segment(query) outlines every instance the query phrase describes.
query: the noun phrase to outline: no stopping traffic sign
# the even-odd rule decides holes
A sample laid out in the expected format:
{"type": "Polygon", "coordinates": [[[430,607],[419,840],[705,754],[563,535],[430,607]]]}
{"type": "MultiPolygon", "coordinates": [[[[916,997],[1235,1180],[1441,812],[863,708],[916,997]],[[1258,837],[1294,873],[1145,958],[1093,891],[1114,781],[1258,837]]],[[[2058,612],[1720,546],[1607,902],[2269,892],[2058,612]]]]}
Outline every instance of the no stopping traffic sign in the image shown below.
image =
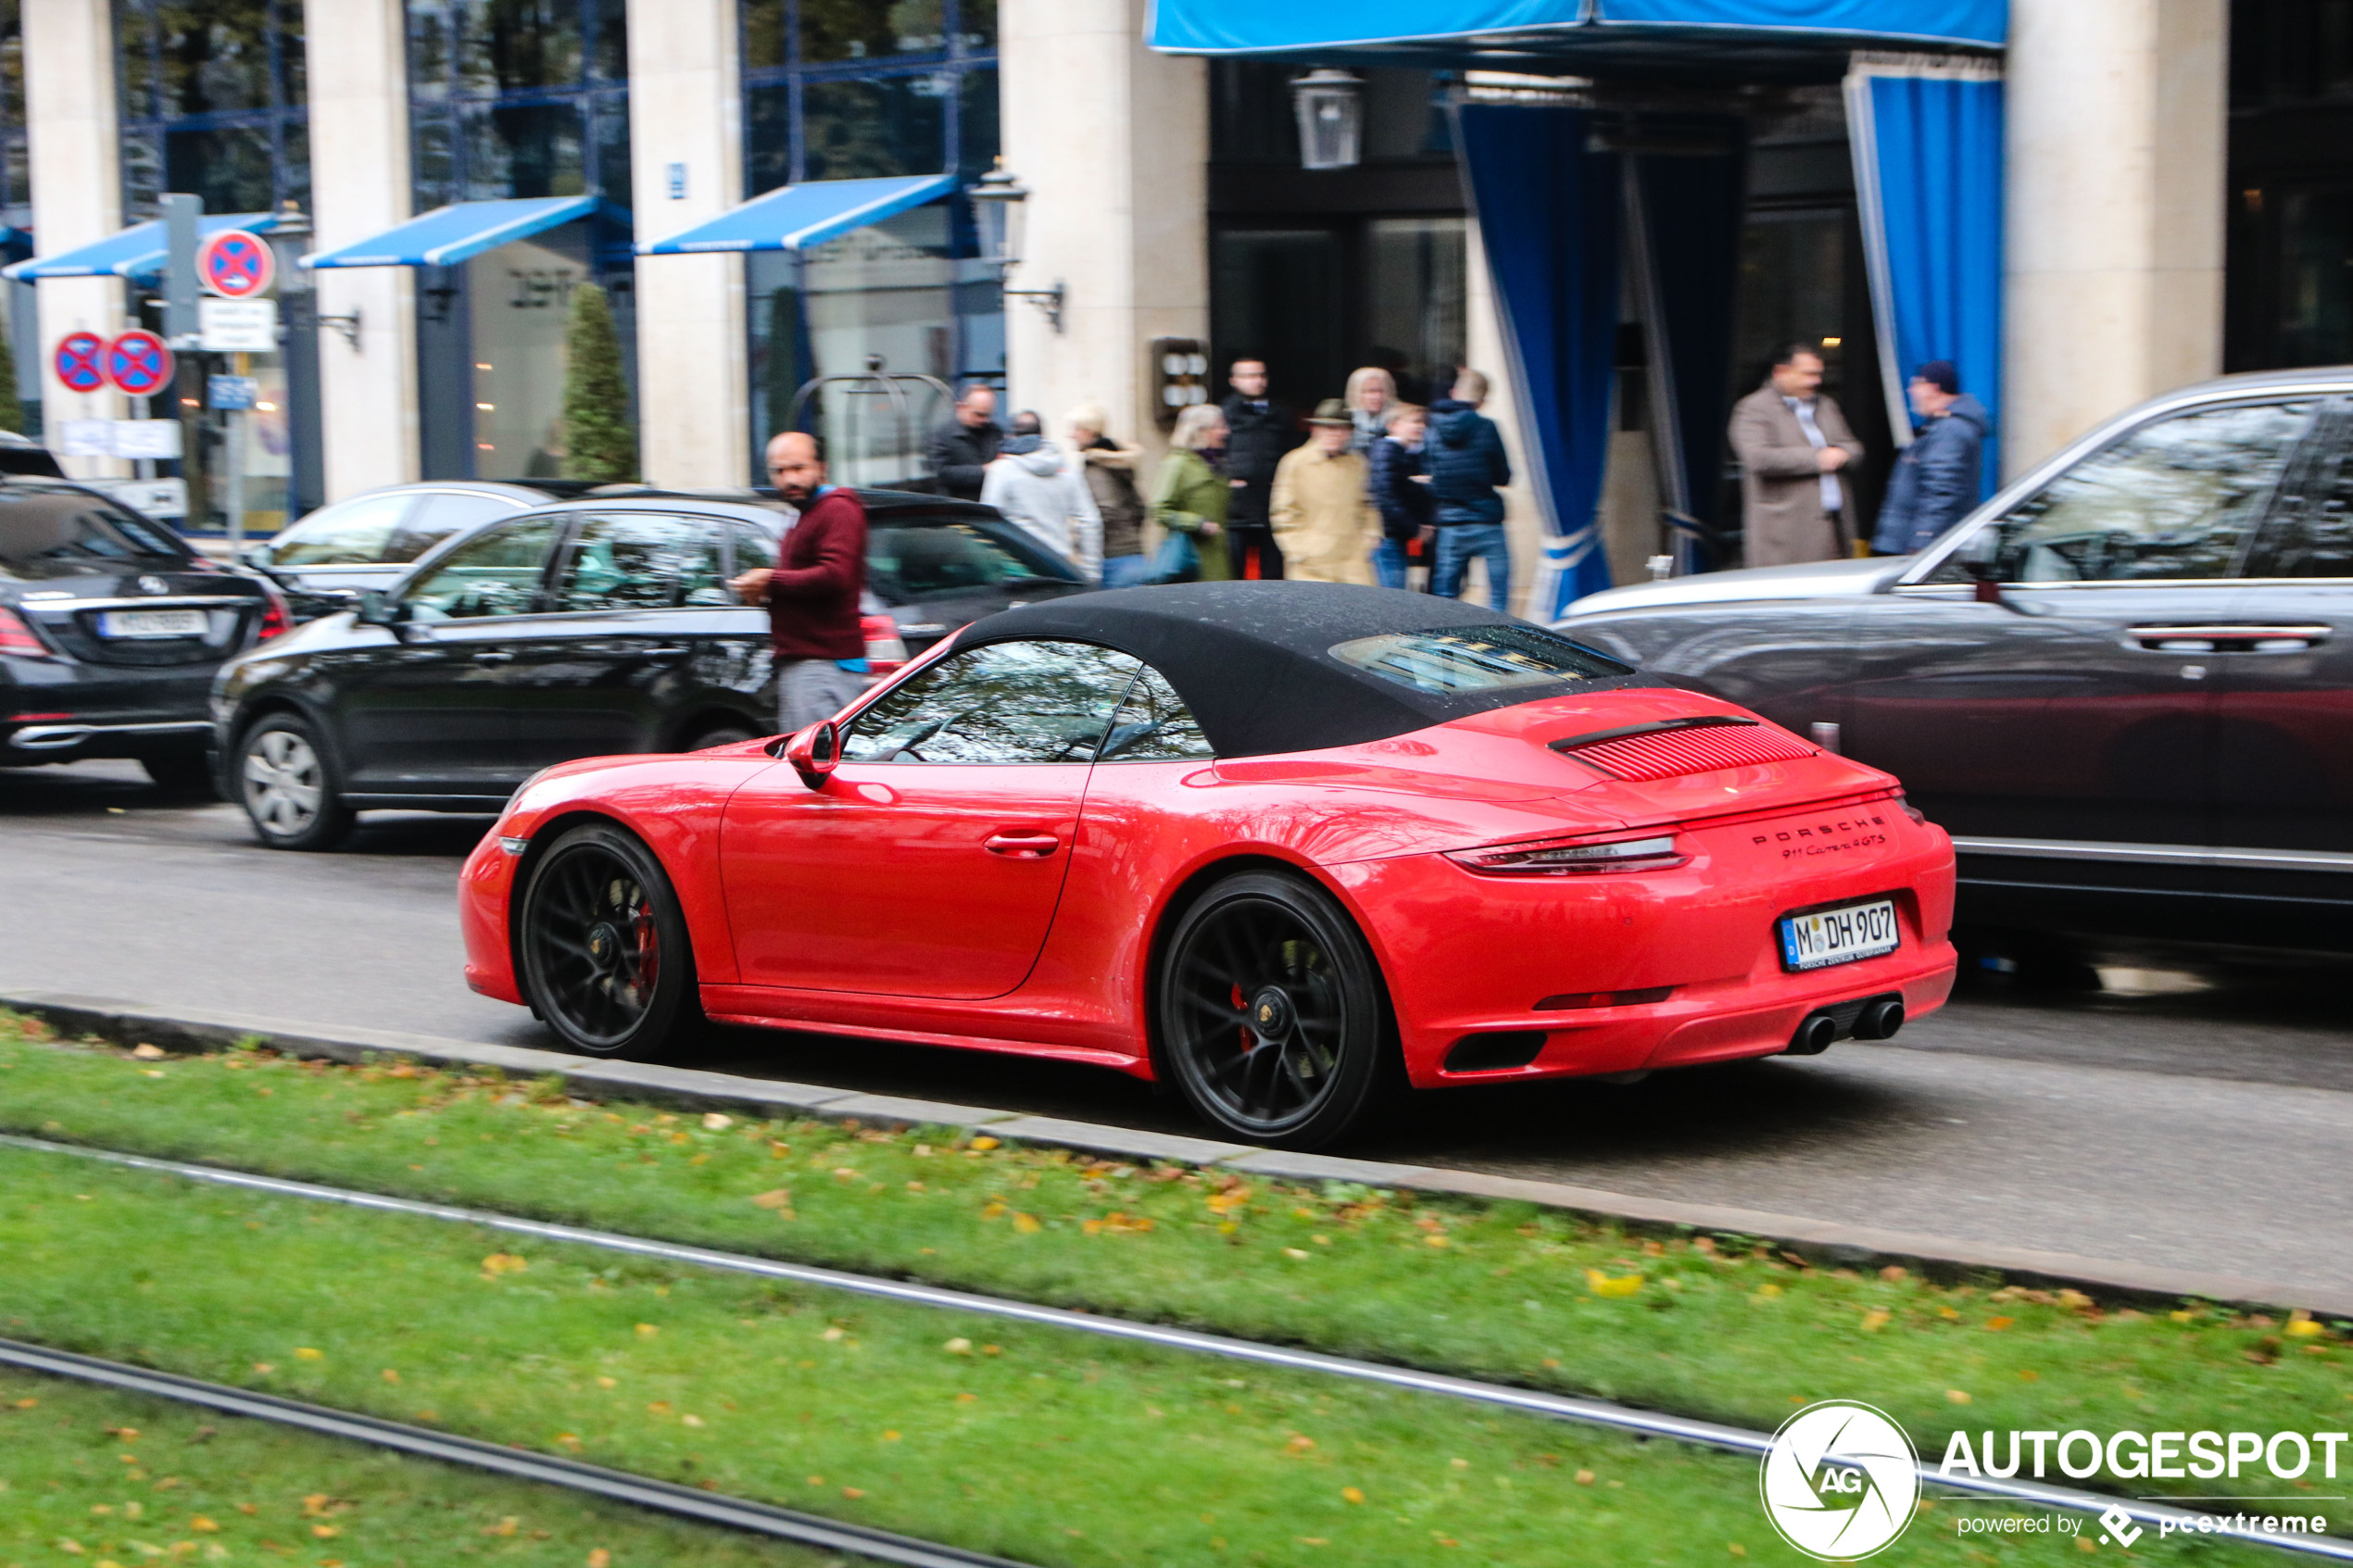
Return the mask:
{"type": "Polygon", "coordinates": [[[246,300],[263,294],[274,280],[274,254],[267,244],[250,232],[231,228],[204,237],[196,252],[196,271],[203,287],[220,297],[246,300]]]}
{"type": "Polygon", "coordinates": [[[69,390],[79,393],[96,392],[107,384],[107,377],[102,363],[107,345],[106,340],[94,332],[79,331],[68,334],[57,342],[53,356],[53,368],[59,380],[69,390]]]}
{"type": "Polygon", "coordinates": [[[104,372],[123,393],[134,396],[149,396],[171,383],[176,363],[172,352],[158,335],[138,328],[123,332],[107,345],[103,362],[104,372]]]}

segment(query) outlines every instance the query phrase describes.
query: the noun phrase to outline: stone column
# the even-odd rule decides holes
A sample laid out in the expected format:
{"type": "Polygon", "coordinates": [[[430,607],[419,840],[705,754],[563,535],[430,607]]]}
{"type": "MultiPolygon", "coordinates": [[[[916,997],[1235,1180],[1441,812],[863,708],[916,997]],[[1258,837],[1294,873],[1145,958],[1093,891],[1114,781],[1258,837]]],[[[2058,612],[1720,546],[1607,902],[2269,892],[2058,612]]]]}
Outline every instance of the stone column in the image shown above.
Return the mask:
{"type": "MultiPolygon", "coordinates": [[[[1490,395],[1482,411],[1499,426],[1515,480],[1504,489],[1507,538],[1512,558],[1511,611],[1523,612],[1543,559],[1543,527],[1534,491],[1505,344],[1505,334],[1476,217],[1466,221],[1466,353],[1471,368],[1482,371],[1490,381],[1490,395]]],[[[1489,602],[1484,559],[1475,562],[1461,595],[1480,605],[1489,602]]],[[[1433,396],[1447,396],[1445,389],[1434,389],[1433,396]]]]}
{"type": "Polygon", "coordinates": [[[2006,476],[2019,473],[2104,419],[2149,395],[2219,373],[2221,364],[2226,185],[2227,0],[2013,0],[2007,69],[2007,289],[2003,461],[2006,476]]]}
{"type": "Polygon", "coordinates": [[[1013,408],[1035,408],[1059,436],[1063,413],[1080,401],[1102,404],[1115,434],[1142,442],[1157,459],[1166,442],[1154,419],[1155,374],[1146,362],[1148,343],[1159,336],[1208,338],[1207,206],[1208,110],[1205,65],[1199,59],[1153,54],[1143,44],[1146,0],[1005,0],[1000,9],[1000,96],[1005,165],[1029,190],[1026,254],[1009,286],[1044,290],[1059,280],[1066,289],[1061,332],[1028,300],[1007,300],[1008,379],[1013,408]]]}
{"type": "MultiPolygon", "coordinates": [[[[750,475],[744,259],[736,254],[640,257],[636,264],[639,440],[643,476],[652,483],[680,486],[741,485],[750,475]]],[[[744,198],[737,0],[628,0],[634,212],[639,241],[661,238],[729,210],[744,198]]]]}
{"type": "MultiPolygon", "coordinates": [[[[39,255],[50,256],[109,238],[122,229],[121,180],[111,9],[107,0],[24,0],[21,19],[34,232],[39,255]]],[[[112,277],[58,280],[38,283],[39,345],[17,346],[17,353],[37,352],[42,365],[45,421],[52,433],[64,420],[124,418],[126,401],[109,387],[89,395],[69,392],[49,369],[57,341],[74,331],[89,331],[109,338],[126,327],[123,283],[112,277]]],[[[129,471],[116,459],[68,458],[61,462],[75,477],[93,478],[129,471]]]]}
{"type": "MultiPolygon", "coordinates": [[[[368,238],[413,216],[404,7],[399,0],[335,0],[308,7],[306,26],[309,136],[316,249],[328,250],[368,238]]],[[[324,270],[315,275],[320,315],[359,318],[357,344],[329,326],[319,332],[326,496],[331,501],[373,486],[416,481],[420,469],[413,271],[406,267],[324,270]]]]}

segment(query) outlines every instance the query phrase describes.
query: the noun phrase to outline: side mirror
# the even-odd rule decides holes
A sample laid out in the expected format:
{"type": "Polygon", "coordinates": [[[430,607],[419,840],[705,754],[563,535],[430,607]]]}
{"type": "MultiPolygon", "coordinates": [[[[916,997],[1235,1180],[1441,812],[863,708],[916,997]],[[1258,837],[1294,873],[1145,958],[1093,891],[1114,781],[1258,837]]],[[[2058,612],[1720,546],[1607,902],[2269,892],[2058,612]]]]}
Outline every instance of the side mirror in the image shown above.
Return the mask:
{"type": "Polygon", "coordinates": [[[837,727],[831,720],[809,727],[795,734],[786,745],[784,756],[806,785],[812,790],[822,788],[837,765],[839,759],[839,735],[837,727]]]}

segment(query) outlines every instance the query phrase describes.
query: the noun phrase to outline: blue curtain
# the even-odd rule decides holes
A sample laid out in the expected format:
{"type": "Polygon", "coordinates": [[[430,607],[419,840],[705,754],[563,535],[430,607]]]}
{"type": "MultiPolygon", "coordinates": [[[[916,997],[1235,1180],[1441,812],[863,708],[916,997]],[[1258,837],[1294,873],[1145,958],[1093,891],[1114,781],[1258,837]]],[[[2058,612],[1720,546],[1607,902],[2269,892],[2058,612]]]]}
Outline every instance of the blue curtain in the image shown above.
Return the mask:
{"type": "Polygon", "coordinates": [[[1717,520],[1730,398],[1737,275],[1745,220],[1745,126],[1730,117],[1707,126],[1725,149],[1722,153],[1634,154],[1634,176],[1642,207],[1642,232],[1651,307],[1645,324],[1648,352],[1664,373],[1652,379],[1667,390],[1652,419],[1656,438],[1672,443],[1667,459],[1680,474],[1682,494],[1665,498],[1705,521],[1717,520]]]}
{"type": "MultiPolygon", "coordinates": [[[[1848,77],[1847,103],[1882,370],[1894,429],[1912,428],[1903,394],[1913,373],[1926,360],[1945,359],[1956,365],[1962,390],[1975,395],[1998,421],[2002,376],[2003,152],[2004,94],[2002,81],[1974,71],[1931,66],[1913,75],[1878,66],[1848,77]]],[[[1981,495],[1992,494],[1998,472],[1999,423],[1986,445],[1981,495]]]]}
{"type": "Polygon", "coordinates": [[[1527,479],[1541,509],[1546,546],[1526,613],[1540,623],[1554,619],[1579,597],[1611,585],[1596,521],[1607,454],[1619,298],[1620,170],[1618,155],[1589,146],[1595,114],[1578,108],[1470,104],[1457,110],[1457,144],[1503,322],[1522,431],[1529,441],[1527,479]]]}

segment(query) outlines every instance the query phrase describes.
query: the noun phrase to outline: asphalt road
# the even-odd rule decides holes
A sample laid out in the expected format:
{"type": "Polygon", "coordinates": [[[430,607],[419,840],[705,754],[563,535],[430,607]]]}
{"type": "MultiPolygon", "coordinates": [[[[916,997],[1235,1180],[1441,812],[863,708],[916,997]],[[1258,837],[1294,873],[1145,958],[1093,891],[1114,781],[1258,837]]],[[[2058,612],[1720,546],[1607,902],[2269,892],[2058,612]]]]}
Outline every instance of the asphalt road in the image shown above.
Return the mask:
{"type": "MultiPolygon", "coordinates": [[[[1411,1126],[1348,1152],[2114,1260],[2343,1289],[2353,1286],[2353,1031],[2343,971],[2107,968],[2107,990],[2070,997],[2017,996],[1988,978],[1889,1045],[1839,1045],[1823,1056],[1662,1074],[1634,1085],[1567,1084],[1433,1095],[1411,1126]]],[[[487,820],[407,815],[371,817],[344,852],[302,856],[260,849],[233,808],[162,796],[129,763],[0,772],[0,985],[541,1047],[554,1043],[522,1010],[474,996],[461,983],[453,874],[487,820]]],[[[1181,1109],[1118,1074],[972,1053],[749,1031],[732,1034],[692,1065],[1176,1131],[1199,1131],[1181,1109]]]]}

